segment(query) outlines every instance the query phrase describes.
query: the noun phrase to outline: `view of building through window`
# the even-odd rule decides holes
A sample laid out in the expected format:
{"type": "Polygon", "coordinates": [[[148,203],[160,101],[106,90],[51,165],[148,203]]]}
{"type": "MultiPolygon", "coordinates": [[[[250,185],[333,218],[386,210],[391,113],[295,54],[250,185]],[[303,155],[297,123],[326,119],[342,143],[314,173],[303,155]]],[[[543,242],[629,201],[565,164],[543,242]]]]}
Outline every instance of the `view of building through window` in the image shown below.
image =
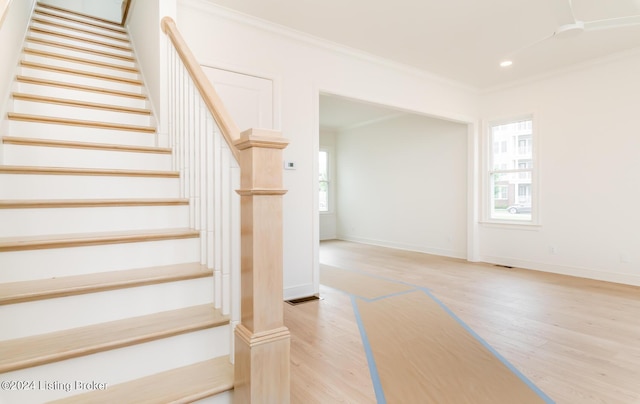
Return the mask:
{"type": "Polygon", "coordinates": [[[490,126],[490,170],[489,174],[490,198],[490,219],[532,221],[532,185],[534,164],[533,163],[533,131],[531,118],[504,123],[490,126]]]}
{"type": "Polygon", "coordinates": [[[329,212],[329,181],[328,158],[328,152],[324,151],[320,151],[319,154],[319,212],[329,212]]]}

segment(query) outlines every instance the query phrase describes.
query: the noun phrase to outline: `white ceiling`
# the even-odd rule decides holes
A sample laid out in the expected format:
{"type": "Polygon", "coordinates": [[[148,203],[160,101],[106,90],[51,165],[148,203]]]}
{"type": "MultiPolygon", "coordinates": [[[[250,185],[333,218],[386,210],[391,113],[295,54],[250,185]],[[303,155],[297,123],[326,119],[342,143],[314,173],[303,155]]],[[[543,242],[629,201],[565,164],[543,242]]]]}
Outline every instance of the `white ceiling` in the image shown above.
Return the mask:
{"type": "MultiPolygon", "coordinates": [[[[634,48],[640,48],[640,25],[597,31],[586,31],[572,38],[550,38],[533,46],[529,45],[551,35],[559,25],[557,8],[570,0],[311,0],[210,0],[219,5],[388,59],[425,70],[479,89],[485,89],[555,71],[566,67],[634,48]],[[498,67],[499,61],[509,54],[526,46],[530,47],[513,55],[514,65],[507,69],[498,67]]],[[[586,21],[640,15],[640,0],[572,0],[575,19],[586,21]]]]}

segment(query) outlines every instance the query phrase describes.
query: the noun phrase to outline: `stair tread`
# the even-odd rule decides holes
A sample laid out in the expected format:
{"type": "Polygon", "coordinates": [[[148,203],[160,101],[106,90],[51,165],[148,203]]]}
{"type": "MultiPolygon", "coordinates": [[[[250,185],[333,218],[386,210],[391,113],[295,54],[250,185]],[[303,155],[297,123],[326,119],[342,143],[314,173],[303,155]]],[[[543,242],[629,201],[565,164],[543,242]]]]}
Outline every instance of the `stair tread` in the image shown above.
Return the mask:
{"type": "Polygon", "coordinates": [[[198,263],[186,263],[181,264],[124,270],[63,277],[6,283],[0,285],[0,305],[4,305],[53,298],[147,285],[213,276],[213,271],[198,263]]]}
{"type": "Polygon", "coordinates": [[[136,199],[48,199],[16,200],[0,200],[0,209],[14,209],[37,208],[67,208],[90,207],[123,206],[147,206],[170,205],[188,205],[188,199],[174,198],[167,198],[145,199],[140,198],[136,199]]]}
{"type": "Polygon", "coordinates": [[[168,148],[148,146],[143,146],[101,143],[86,142],[68,141],[46,139],[34,138],[27,138],[10,136],[6,136],[1,139],[2,143],[18,145],[41,146],[54,147],[75,148],[131,152],[166,154],[171,154],[172,150],[168,148]]]}
{"type": "Polygon", "coordinates": [[[28,83],[38,85],[52,86],[82,91],[95,92],[105,94],[120,96],[131,98],[146,99],[146,95],[139,93],[130,92],[99,87],[95,87],[77,84],[58,81],[44,79],[19,75],[18,74],[16,81],[24,83],[28,83]]]}
{"type": "Polygon", "coordinates": [[[58,14],[52,13],[46,10],[48,8],[56,11],[78,16],[86,19],[90,19],[106,25],[96,24],[98,27],[119,32],[126,33],[126,31],[121,24],[108,20],[67,9],[43,3],[38,3],[35,12],[57,18],[59,18],[81,23],[93,25],[93,24],[83,20],[67,16],[62,16],[58,14]]]}
{"type": "Polygon", "coordinates": [[[139,71],[136,67],[126,66],[119,64],[104,62],[73,56],[52,52],[29,48],[25,48],[22,53],[48,58],[63,60],[81,64],[95,66],[103,68],[122,71],[134,74],[139,74],[139,71]]]}
{"type": "Polygon", "coordinates": [[[122,60],[129,62],[135,62],[135,58],[132,56],[123,55],[101,51],[89,48],[68,44],[49,40],[32,36],[29,36],[26,38],[26,42],[37,43],[42,45],[66,49],[75,51],[79,52],[88,53],[104,57],[122,60]]]}
{"type": "Polygon", "coordinates": [[[176,229],[136,230],[109,232],[75,233],[70,234],[44,235],[21,237],[8,237],[0,238],[0,252],[11,251],[18,251],[38,249],[61,248],[108,244],[154,241],[173,239],[190,238],[196,238],[200,235],[199,231],[187,228],[180,228],[176,229]]]}
{"type": "Polygon", "coordinates": [[[155,133],[156,127],[122,124],[94,121],[88,121],[75,119],[26,114],[12,112],[7,114],[7,117],[11,120],[31,121],[32,122],[47,123],[77,126],[95,127],[97,128],[134,131],[140,132],[155,133]]]}
{"type": "Polygon", "coordinates": [[[27,68],[52,71],[54,72],[87,77],[97,79],[117,82],[137,86],[142,86],[142,81],[138,79],[132,79],[123,77],[107,75],[99,73],[90,72],[90,71],[74,69],[52,65],[21,60],[20,62],[20,66],[27,68]]]}
{"type": "Polygon", "coordinates": [[[106,110],[110,111],[128,113],[146,115],[151,115],[151,110],[142,108],[137,108],[121,106],[109,104],[104,104],[60,98],[44,96],[34,94],[16,93],[12,93],[13,100],[20,100],[36,102],[50,103],[84,108],[106,110]]]}
{"type": "Polygon", "coordinates": [[[99,390],[78,395],[52,402],[58,404],[66,404],[96,402],[132,402],[150,404],[180,403],[191,402],[233,389],[234,381],[234,367],[229,361],[228,355],[213,359],[159,373],[124,383],[110,386],[105,390],[99,390]]]}
{"type": "MultiPolygon", "coordinates": [[[[84,34],[94,35],[113,40],[122,42],[129,43],[129,39],[125,37],[112,35],[100,32],[94,30],[81,28],[40,18],[34,16],[31,21],[41,24],[49,25],[58,28],[62,29],[75,31],[80,32],[84,34]]],[[[92,26],[92,28],[102,29],[102,27],[98,28],[99,27],[92,26]]],[[[126,35],[126,33],[122,32],[120,33],[126,35]]]]}
{"type": "Polygon", "coordinates": [[[149,177],[179,178],[179,172],[173,171],[149,170],[110,169],[97,168],[53,167],[28,166],[0,165],[0,174],[16,174],[69,175],[98,176],[126,176],[149,177]]]}
{"type": "Polygon", "coordinates": [[[214,308],[213,303],[185,308],[76,328],[0,342],[0,373],[36,366],[91,354],[191,332],[228,324],[229,319],[214,308]]]}
{"type": "Polygon", "coordinates": [[[30,26],[29,28],[29,32],[34,32],[46,35],[54,36],[69,39],[86,43],[90,43],[101,46],[124,51],[129,52],[133,52],[133,49],[129,46],[119,45],[110,43],[103,41],[87,38],[80,36],[59,32],[38,27],[30,26]]]}

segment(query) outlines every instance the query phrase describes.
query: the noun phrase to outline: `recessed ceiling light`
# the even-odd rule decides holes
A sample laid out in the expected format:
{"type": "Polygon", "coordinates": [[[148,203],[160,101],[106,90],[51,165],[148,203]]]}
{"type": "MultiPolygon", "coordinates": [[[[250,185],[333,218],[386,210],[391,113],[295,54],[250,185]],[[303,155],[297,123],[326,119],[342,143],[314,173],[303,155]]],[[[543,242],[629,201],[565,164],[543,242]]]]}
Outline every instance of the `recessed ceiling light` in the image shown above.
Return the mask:
{"type": "Polygon", "coordinates": [[[514,63],[510,60],[507,60],[500,62],[500,66],[503,67],[508,67],[512,65],[514,63]]]}

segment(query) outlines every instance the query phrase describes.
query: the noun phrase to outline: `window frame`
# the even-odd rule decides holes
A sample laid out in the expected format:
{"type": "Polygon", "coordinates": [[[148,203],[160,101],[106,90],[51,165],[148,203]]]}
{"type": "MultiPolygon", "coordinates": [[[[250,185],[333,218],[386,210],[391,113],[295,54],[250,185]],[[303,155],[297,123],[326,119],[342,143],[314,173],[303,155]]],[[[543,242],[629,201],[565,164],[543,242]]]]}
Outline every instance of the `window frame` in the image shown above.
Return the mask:
{"type": "MultiPolygon", "coordinates": [[[[514,226],[521,226],[525,228],[531,228],[540,225],[539,202],[538,196],[539,182],[538,174],[539,170],[538,124],[534,112],[505,118],[489,120],[485,122],[483,133],[484,164],[483,175],[483,194],[482,203],[484,207],[481,223],[514,226]],[[493,169],[494,155],[494,147],[495,141],[492,135],[492,128],[496,126],[531,120],[531,158],[527,168],[517,168],[493,169]],[[508,174],[521,176],[526,173],[530,173],[531,179],[530,185],[531,199],[531,219],[527,220],[492,217],[494,196],[492,182],[495,174],[508,174]]],[[[515,149],[515,155],[519,155],[519,140],[516,138],[515,149]]],[[[516,186],[514,203],[518,203],[518,190],[516,186]]]]}

